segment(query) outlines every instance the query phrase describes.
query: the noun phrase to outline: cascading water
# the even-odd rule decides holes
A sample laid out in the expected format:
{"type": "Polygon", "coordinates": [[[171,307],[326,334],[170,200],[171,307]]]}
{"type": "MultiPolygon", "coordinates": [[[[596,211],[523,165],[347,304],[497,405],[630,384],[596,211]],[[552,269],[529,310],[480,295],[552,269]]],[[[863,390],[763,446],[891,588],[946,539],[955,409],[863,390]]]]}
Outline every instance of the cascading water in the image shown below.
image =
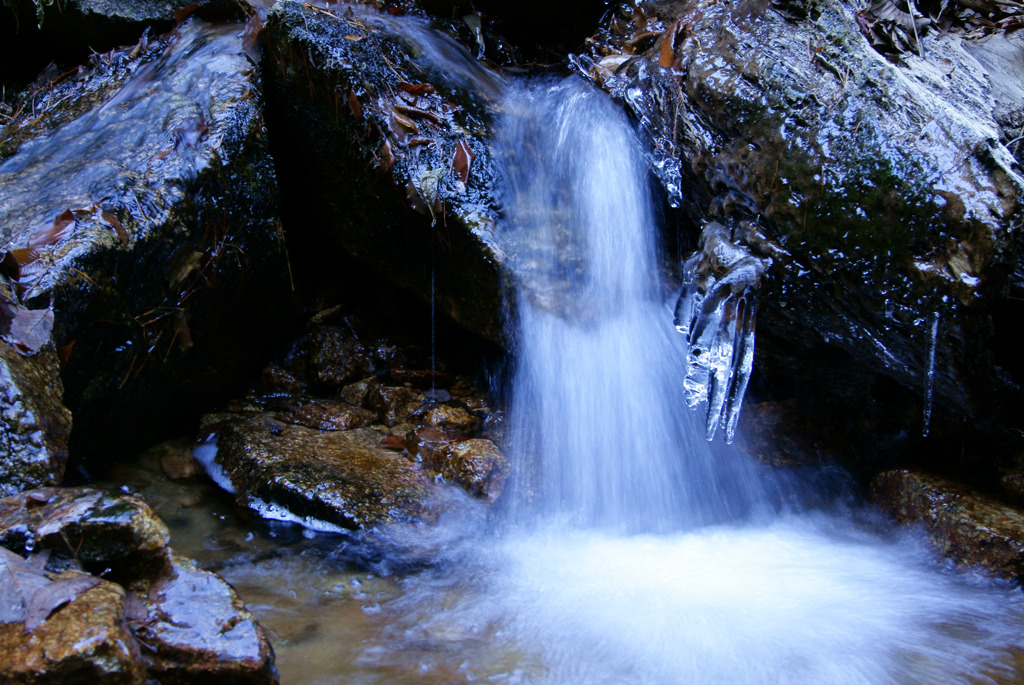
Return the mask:
{"type": "Polygon", "coordinates": [[[1012,681],[1023,640],[1015,634],[1023,616],[1020,597],[931,569],[927,550],[908,539],[889,539],[847,516],[787,512],[771,505],[788,486],[728,451],[712,452],[702,422],[686,410],[683,389],[685,351],[665,301],[642,150],[625,118],[606,96],[576,79],[512,86],[504,97],[497,146],[504,168],[506,218],[501,234],[514,276],[514,369],[508,411],[509,451],[518,468],[510,513],[512,530],[492,553],[498,560],[484,585],[490,609],[444,609],[430,620],[499,622],[510,649],[533,651],[542,666],[507,681],[557,683],[915,683],[1012,681]]]}
{"type": "Polygon", "coordinates": [[[609,526],[634,531],[665,531],[735,517],[763,498],[754,465],[738,463],[727,454],[713,455],[681,400],[685,348],[671,325],[656,247],[656,231],[641,149],[624,115],[602,94],[575,78],[513,87],[506,96],[497,145],[499,159],[504,159],[505,221],[500,232],[516,282],[515,344],[516,363],[509,410],[511,445],[519,469],[514,518],[521,520],[531,512],[567,518],[578,524],[609,526]]]}
{"type": "Polygon", "coordinates": [[[383,577],[318,565],[296,581],[297,568],[315,564],[315,554],[229,565],[220,571],[246,595],[276,597],[277,607],[260,615],[272,627],[277,614],[292,613],[292,629],[276,647],[286,683],[488,683],[563,685],[639,684],[860,685],[939,683],[1018,683],[1024,670],[1024,597],[1014,588],[940,567],[913,532],[894,532],[865,512],[814,511],[780,503],[800,499],[778,472],[764,470],[705,440],[705,422],[685,407],[686,353],[663,288],[643,151],[625,118],[607,97],[576,79],[507,84],[420,23],[382,16],[440,70],[495,104],[500,114],[494,152],[502,169],[504,220],[499,232],[515,285],[509,292],[514,362],[508,389],[507,449],[517,468],[497,533],[444,537],[447,556],[426,570],[383,577]],[[306,605],[298,602],[297,593],[316,594],[306,605]]]}

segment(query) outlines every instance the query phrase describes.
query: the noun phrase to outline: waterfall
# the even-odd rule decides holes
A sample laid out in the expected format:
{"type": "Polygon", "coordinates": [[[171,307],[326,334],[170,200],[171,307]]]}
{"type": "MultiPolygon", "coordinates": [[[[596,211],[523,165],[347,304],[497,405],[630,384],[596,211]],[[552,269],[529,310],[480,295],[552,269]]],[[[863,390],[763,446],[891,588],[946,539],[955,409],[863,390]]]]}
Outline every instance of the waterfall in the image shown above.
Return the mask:
{"type": "Polygon", "coordinates": [[[561,518],[579,525],[620,528],[631,531],[660,531],[734,518],[764,499],[754,466],[711,451],[683,400],[685,344],[672,325],[672,312],[667,306],[656,224],[641,145],[624,114],[603,94],[576,78],[530,82],[509,88],[503,101],[496,146],[503,171],[505,219],[499,236],[508,254],[513,281],[511,326],[516,359],[509,405],[510,448],[517,471],[512,515],[520,520],[530,515],[561,518]]]}

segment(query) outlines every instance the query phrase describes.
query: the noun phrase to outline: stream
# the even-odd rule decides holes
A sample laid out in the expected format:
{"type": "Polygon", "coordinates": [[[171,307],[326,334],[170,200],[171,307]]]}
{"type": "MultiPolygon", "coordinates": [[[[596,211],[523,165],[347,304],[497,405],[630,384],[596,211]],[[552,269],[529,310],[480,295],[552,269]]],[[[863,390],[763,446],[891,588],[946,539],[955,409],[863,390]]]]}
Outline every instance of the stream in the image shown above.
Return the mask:
{"type": "MultiPolygon", "coordinates": [[[[504,83],[487,74],[485,98],[498,98],[494,149],[501,168],[504,220],[499,230],[512,274],[510,347],[514,357],[501,387],[514,480],[495,512],[409,533],[391,547],[367,537],[318,533],[291,524],[263,521],[238,508],[230,497],[202,479],[176,481],[160,476],[160,460],[169,453],[188,456],[189,444],[168,445],[106,475],[108,483],[140,493],[170,526],[174,548],[227,578],[271,635],[285,685],[344,683],[528,683],[560,685],[702,683],[871,685],[929,683],[1015,683],[1024,678],[1024,597],[1016,587],[943,564],[916,530],[896,529],[871,512],[842,501],[823,504],[802,480],[746,460],[728,448],[705,441],[703,422],[684,405],[685,342],[672,326],[674,294],[663,285],[655,219],[642,146],[629,121],[607,96],[574,77],[504,83]],[[430,549],[427,562],[391,550],[430,549]]],[[[473,84],[477,65],[459,54],[459,78],[473,84]]]]}
{"type": "Polygon", "coordinates": [[[432,547],[433,559],[420,566],[358,537],[326,535],[252,518],[210,485],[174,483],[134,466],[114,478],[137,489],[172,527],[172,545],[230,581],[272,635],[284,684],[346,683],[781,683],[878,684],[1019,682],[1024,666],[1024,598],[1015,587],[942,564],[915,529],[896,529],[871,512],[841,502],[820,506],[802,481],[750,462],[704,438],[702,424],[683,402],[683,338],[674,331],[668,294],[658,281],[656,231],[640,146],[627,119],[604,95],[573,78],[522,83],[509,88],[497,137],[510,219],[503,229],[517,286],[513,365],[505,388],[510,456],[517,469],[503,505],[493,516],[447,522],[445,530],[413,532],[401,545],[432,547]]]}

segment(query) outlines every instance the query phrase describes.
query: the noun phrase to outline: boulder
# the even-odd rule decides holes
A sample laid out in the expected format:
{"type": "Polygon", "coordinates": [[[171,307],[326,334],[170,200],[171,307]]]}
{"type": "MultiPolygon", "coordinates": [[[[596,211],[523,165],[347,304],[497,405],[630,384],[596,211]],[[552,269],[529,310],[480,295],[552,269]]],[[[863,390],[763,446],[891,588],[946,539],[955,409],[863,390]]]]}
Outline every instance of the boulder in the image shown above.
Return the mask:
{"type": "Polygon", "coordinates": [[[19,556],[0,548],[0,565],[3,577],[0,581],[4,597],[3,603],[8,604],[18,588],[25,586],[31,577],[37,584],[33,601],[29,600],[27,609],[21,616],[7,615],[0,621],[0,680],[11,685],[62,685],[70,683],[110,683],[118,685],[139,685],[146,680],[138,646],[127,625],[125,614],[125,592],[119,585],[84,574],[69,571],[53,579],[29,565],[19,556]],[[81,579],[89,579],[83,586],[81,579]]]}
{"type": "Polygon", "coordinates": [[[171,554],[169,572],[150,584],[146,591],[136,596],[138,615],[134,635],[145,648],[148,673],[163,685],[216,685],[220,683],[272,684],[277,682],[273,652],[265,633],[231,587],[216,574],[196,568],[195,563],[177,554],[171,554]]]}
{"type": "Polygon", "coordinates": [[[471,59],[447,36],[431,31],[421,17],[394,17],[357,4],[337,4],[323,8],[295,0],[276,3],[261,35],[268,125],[286,201],[285,214],[297,229],[288,235],[293,253],[320,256],[309,269],[328,269],[352,280],[350,290],[365,289],[368,278],[406,290],[478,335],[497,341],[501,335],[500,250],[492,233],[497,216],[493,188],[494,176],[487,136],[490,117],[486,103],[500,91],[500,78],[471,59]]]}
{"type": "Polygon", "coordinates": [[[63,390],[56,351],[50,344],[33,354],[27,354],[6,341],[0,341],[0,496],[10,495],[23,490],[59,484],[63,477],[68,455],[68,442],[71,430],[71,415],[62,402],[63,390]]]}
{"type": "Polygon", "coordinates": [[[137,46],[98,57],[94,67],[84,68],[35,95],[36,115],[24,111],[0,135],[0,243],[6,251],[6,271],[21,301],[37,310],[52,302],[54,342],[66,361],[63,371],[66,404],[76,417],[76,445],[126,451],[152,441],[154,434],[227,392],[243,368],[257,370],[293,317],[288,267],[277,208],[277,188],[263,124],[259,86],[243,48],[240,25],[211,25],[194,18],[166,36],[143,39],[137,46]]]}
{"type": "Polygon", "coordinates": [[[23,492],[0,500],[0,544],[18,553],[25,553],[44,548],[59,556],[71,559],[88,570],[106,575],[121,582],[129,582],[153,576],[165,567],[169,534],[165,525],[142,500],[131,496],[82,487],[78,488],[44,488],[23,492]]]}
{"type": "Polygon", "coordinates": [[[1006,50],[980,54],[984,43],[955,30],[930,32],[921,39],[921,52],[881,55],[861,31],[864,17],[839,0],[812,3],[736,4],[693,0],[623,5],[593,39],[591,54],[576,65],[630,107],[652,139],[652,166],[672,203],[681,205],[693,226],[719,221],[738,245],[768,263],[759,312],[757,368],[778,391],[775,398],[805,397],[807,413],[814,411],[821,388],[808,381],[807,371],[827,365],[862,379],[850,385],[847,409],[869,402],[877,378],[892,379],[904,389],[877,417],[916,403],[916,418],[895,432],[921,434],[933,403],[946,417],[967,416],[990,426],[1006,422],[1019,405],[1019,395],[992,350],[1001,346],[994,335],[1013,335],[995,307],[1008,295],[1007,275],[1018,259],[1014,223],[1021,212],[1022,179],[1013,157],[1007,113],[1024,107],[1024,91],[1009,84],[1024,80],[1024,66],[1006,50]]]}
{"type": "Polygon", "coordinates": [[[1017,580],[1024,578],[1024,513],[995,499],[971,491],[949,480],[922,472],[907,470],[894,470],[881,473],[871,483],[871,493],[874,500],[898,521],[921,524],[933,542],[942,553],[960,563],[979,566],[999,576],[1017,580]]]}
{"type": "Polygon", "coordinates": [[[218,575],[201,569],[169,548],[167,528],[142,500],[134,496],[85,488],[43,488],[0,499],[0,634],[0,681],[16,683],[140,683],[150,677],[165,685],[188,683],[235,683],[239,685],[271,685],[278,682],[273,653],[265,634],[234,592],[218,575]]]}
{"type": "Polygon", "coordinates": [[[223,471],[242,504],[267,514],[270,504],[285,510],[310,527],[328,523],[327,529],[360,529],[394,521],[413,521],[433,517],[437,490],[419,467],[381,444],[382,435],[371,428],[360,428],[343,431],[325,431],[283,424],[264,415],[236,423],[229,423],[221,428],[217,448],[216,463],[223,471]]]}
{"type": "Polygon", "coordinates": [[[390,337],[370,338],[355,330],[315,322],[284,359],[269,364],[245,399],[229,403],[228,411],[209,414],[202,421],[202,445],[195,453],[216,483],[234,493],[238,502],[266,518],[296,522],[314,530],[337,532],[347,529],[365,531],[395,523],[432,523],[467,500],[456,487],[490,503],[499,497],[508,471],[508,460],[490,440],[480,438],[490,410],[482,393],[445,358],[425,359],[423,351],[413,345],[395,344],[390,337]],[[408,373],[407,362],[416,370],[434,366],[433,381],[445,380],[447,385],[423,391],[413,384],[424,377],[408,373]],[[324,383],[324,369],[343,369],[329,382],[324,383]],[[405,385],[390,385],[398,378],[407,378],[405,385]]]}
{"type": "Polygon", "coordinates": [[[459,485],[473,496],[493,502],[502,494],[510,469],[509,461],[493,442],[487,439],[469,439],[441,444],[424,451],[424,465],[438,472],[446,481],[459,485]]]}

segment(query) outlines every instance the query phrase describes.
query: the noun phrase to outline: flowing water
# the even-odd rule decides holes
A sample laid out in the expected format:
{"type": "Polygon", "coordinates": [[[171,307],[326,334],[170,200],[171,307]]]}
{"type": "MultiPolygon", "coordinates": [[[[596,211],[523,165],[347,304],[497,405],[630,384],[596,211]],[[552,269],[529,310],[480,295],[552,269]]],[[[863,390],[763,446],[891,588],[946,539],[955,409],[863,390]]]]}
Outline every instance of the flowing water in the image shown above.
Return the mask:
{"type": "MultiPolygon", "coordinates": [[[[802,508],[803,492],[795,484],[704,441],[702,423],[684,407],[682,337],[675,332],[663,282],[643,151],[627,120],[604,95],[573,79],[510,84],[488,76],[488,99],[501,89],[495,150],[503,165],[505,212],[501,233],[516,284],[509,294],[514,360],[506,386],[508,449],[517,471],[497,520],[452,535],[441,560],[427,569],[396,571],[386,558],[363,559],[350,538],[294,534],[294,529],[235,519],[231,505],[212,491],[147,495],[173,529],[173,545],[225,575],[272,633],[284,684],[293,685],[336,683],[762,683],[883,684],[1020,682],[1024,671],[1024,601],[1018,589],[942,567],[912,531],[896,532],[866,512],[802,508]]],[[[178,487],[151,478],[138,487],[178,487]]],[[[477,75],[467,67],[461,76],[471,85],[477,75]]]]}

